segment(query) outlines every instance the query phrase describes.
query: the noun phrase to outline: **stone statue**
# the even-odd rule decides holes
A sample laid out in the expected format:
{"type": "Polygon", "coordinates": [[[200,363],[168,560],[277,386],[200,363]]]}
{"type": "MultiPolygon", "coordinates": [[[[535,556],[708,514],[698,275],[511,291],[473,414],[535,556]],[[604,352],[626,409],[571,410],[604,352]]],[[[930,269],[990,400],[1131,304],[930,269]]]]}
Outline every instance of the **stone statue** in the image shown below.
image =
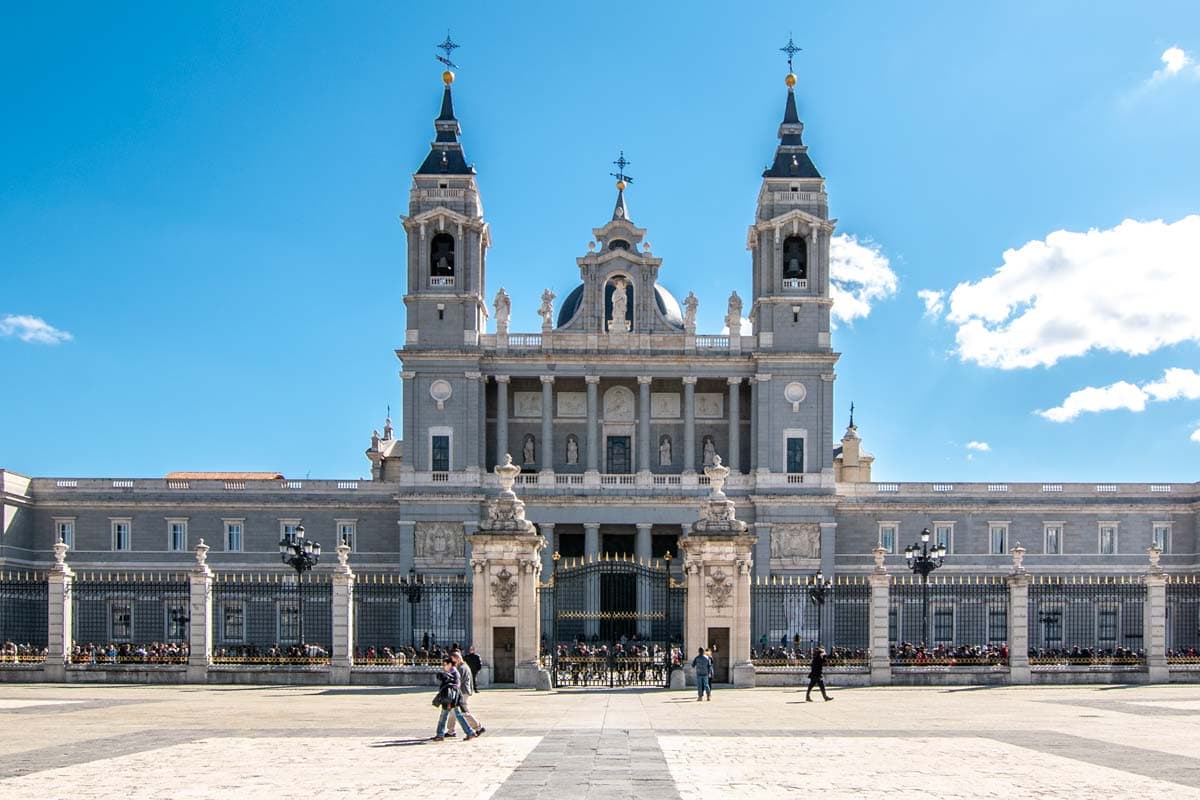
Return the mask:
{"type": "Polygon", "coordinates": [[[511,304],[510,297],[502,286],[496,294],[494,301],[494,306],[496,314],[496,321],[497,329],[507,329],[509,324],[511,309],[511,304]]]}
{"type": "Polygon", "coordinates": [[[576,436],[572,434],[567,437],[566,446],[566,463],[569,465],[577,465],[579,460],[579,454],[578,441],[576,436]]]}
{"type": "Polygon", "coordinates": [[[523,441],[523,447],[522,452],[524,464],[531,464],[535,463],[535,437],[531,434],[526,434],[523,441]]]}
{"type": "Polygon", "coordinates": [[[380,435],[378,430],[373,430],[371,438],[371,451],[375,452],[379,450],[380,440],[380,435]]]}
{"type": "Polygon", "coordinates": [[[621,277],[616,277],[613,282],[612,305],[612,314],[609,321],[609,332],[628,332],[630,328],[627,318],[627,281],[621,277]]]}
{"type": "Polygon", "coordinates": [[[729,330],[730,336],[739,336],[741,332],[741,318],[743,305],[740,297],[735,290],[731,295],[728,304],[726,320],[726,324],[729,330]]]}
{"type": "Polygon", "coordinates": [[[690,332],[694,332],[696,325],[696,316],[698,305],[698,299],[693,292],[690,291],[684,301],[685,312],[684,319],[685,329],[690,332]]]}
{"type": "Polygon", "coordinates": [[[542,317],[543,324],[543,328],[551,328],[553,325],[553,302],[556,298],[556,294],[547,287],[544,291],[541,297],[541,305],[537,313],[542,317]]]}
{"type": "Polygon", "coordinates": [[[672,463],[672,444],[670,436],[664,435],[660,438],[659,451],[659,458],[660,466],[670,466],[672,463]]]}
{"type": "Polygon", "coordinates": [[[711,435],[705,435],[702,440],[703,456],[703,466],[713,466],[717,457],[715,443],[711,435]]]}

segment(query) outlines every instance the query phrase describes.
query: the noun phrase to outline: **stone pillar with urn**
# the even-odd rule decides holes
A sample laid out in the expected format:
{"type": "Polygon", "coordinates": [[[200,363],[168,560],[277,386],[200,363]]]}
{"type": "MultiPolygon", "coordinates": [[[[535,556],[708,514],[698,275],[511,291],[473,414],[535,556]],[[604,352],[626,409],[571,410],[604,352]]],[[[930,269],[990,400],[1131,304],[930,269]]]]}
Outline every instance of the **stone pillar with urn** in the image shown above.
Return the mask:
{"type": "Polygon", "coordinates": [[[330,684],[349,684],[353,663],[355,625],[354,620],[354,596],[355,576],[348,563],[351,548],[343,542],[336,547],[338,563],[335,567],[332,582],[332,633],[330,671],[330,684]]]}
{"type": "Polygon", "coordinates": [[[1149,561],[1148,573],[1145,577],[1146,597],[1143,607],[1143,643],[1146,655],[1148,679],[1150,683],[1168,683],[1170,678],[1167,657],[1167,638],[1166,633],[1167,611],[1166,589],[1167,579],[1160,562],[1162,550],[1157,544],[1152,544],[1147,550],[1149,561]]]}
{"type": "Polygon", "coordinates": [[[1030,577],[1023,564],[1026,549],[1018,542],[1010,551],[1013,561],[1012,570],[1008,577],[1009,603],[1008,615],[1009,681],[1013,684],[1023,685],[1031,683],[1031,670],[1029,658],[1029,614],[1028,601],[1030,577]]]}
{"type": "Polygon", "coordinates": [[[474,644],[484,664],[479,684],[511,683],[520,688],[550,689],[550,675],[540,664],[540,615],[538,589],[542,567],[540,554],[546,543],[531,521],[526,519],[524,504],[512,489],[521,468],[505,453],[495,470],[502,491],[490,503],[477,532],[469,536],[474,583],[472,597],[472,620],[474,644]]]}
{"type": "MultiPolygon", "coordinates": [[[[702,501],[700,518],[680,541],[684,559],[683,569],[687,588],[687,605],[684,661],[688,666],[699,648],[717,645],[720,640],[727,640],[726,651],[713,653],[719,668],[727,665],[730,679],[735,687],[754,687],[755,671],[750,661],[751,625],[750,588],[753,563],[752,554],[755,538],[745,522],[736,519],[734,502],[725,495],[723,488],[730,471],[717,455],[705,470],[710,482],[710,494],[702,501]]],[[[695,682],[689,666],[687,670],[689,682],[695,682]]]]}
{"type": "Polygon", "coordinates": [[[188,683],[206,683],[213,649],[213,571],[207,564],[207,555],[210,548],[201,538],[194,549],[196,562],[188,576],[189,586],[188,641],[189,649],[186,673],[188,683]]]}
{"type": "Polygon", "coordinates": [[[42,673],[46,681],[61,682],[66,681],[66,669],[70,662],[73,645],[72,592],[74,573],[65,560],[68,547],[61,539],[53,545],[54,561],[48,576],[48,631],[47,652],[42,673]]]}
{"type": "Polygon", "coordinates": [[[874,559],[874,567],[869,579],[871,589],[868,622],[868,634],[870,681],[871,685],[887,685],[891,683],[892,677],[890,662],[889,617],[890,589],[890,578],[884,562],[887,550],[878,544],[872,551],[874,559]]]}

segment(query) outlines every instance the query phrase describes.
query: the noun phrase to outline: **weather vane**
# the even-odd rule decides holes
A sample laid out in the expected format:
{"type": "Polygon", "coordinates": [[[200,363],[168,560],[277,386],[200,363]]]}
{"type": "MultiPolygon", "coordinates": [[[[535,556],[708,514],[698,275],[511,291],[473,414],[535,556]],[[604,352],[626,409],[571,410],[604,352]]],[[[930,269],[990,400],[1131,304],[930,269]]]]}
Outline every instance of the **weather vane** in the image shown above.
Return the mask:
{"type": "Polygon", "coordinates": [[[624,157],[623,150],[621,150],[618,159],[611,163],[618,167],[618,172],[609,174],[616,178],[619,182],[632,183],[633,179],[624,173],[625,167],[632,163],[624,157]]]}
{"type": "Polygon", "coordinates": [[[445,55],[435,55],[435,58],[446,66],[451,69],[459,69],[458,65],[453,62],[450,58],[453,50],[461,46],[453,42],[448,31],[445,40],[435,47],[444,51],[445,55]]]}
{"type": "Polygon", "coordinates": [[[796,47],[792,39],[791,33],[789,33],[789,39],[787,45],[781,48],[780,51],[787,54],[788,62],[788,69],[789,73],[794,72],[793,67],[793,58],[795,53],[800,52],[803,48],[796,47]]]}

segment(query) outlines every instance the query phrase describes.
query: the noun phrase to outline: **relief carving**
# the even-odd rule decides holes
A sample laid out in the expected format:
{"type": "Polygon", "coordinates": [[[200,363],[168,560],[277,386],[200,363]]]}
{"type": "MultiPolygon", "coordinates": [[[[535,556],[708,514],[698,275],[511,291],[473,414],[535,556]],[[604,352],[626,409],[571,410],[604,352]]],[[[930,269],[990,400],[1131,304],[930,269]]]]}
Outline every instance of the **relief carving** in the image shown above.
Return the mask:
{"type": "Polygon", "coordinates": [[[695,393],[695,416],[699,419],[719,419],[724,417],[724,395],[720,393],[695,393]]]}
{"type": "Polygon", "coordinates": [[[491,589],[493,600],[502,613],[507,614],[513,606],[518,590],[518,583],[506,567],[502,567],[491,584],[491,589]]]}
{"type": "Polygon", "coordinates": [[[654,418],[671,419],[678,419],[680,416],[680,397],[678,393],[651,393],[651,415],[654,418]]]}
{"type": "Polygon", "coordinates": [[[462,523],[446,522],[417,522],[414,531],[414,557],[422,568],[442,566],[460,566],[464,557],[464,527],[462,523]]]}
{"type": "Polygon", "coordinates": [[[541,392],[518,391],[513,393],[513,398],[514,416],[520,418],[540,418],[542,415],[542,396],[541,392]]]}
{"type": "Polygon", "coordinates": [[[705,587],[709,605],[717,612],[723,611],[729,604],[730,598],[734,587],[734,583],[719,566],[710,573],[705,587]]]}
{"type": "Polygon", "coordinates": [[[786,566],[790,563],[820,558],[820,526],[816,523],[779,523],[771,525],[770,540],[772,566],[786,566]]]}

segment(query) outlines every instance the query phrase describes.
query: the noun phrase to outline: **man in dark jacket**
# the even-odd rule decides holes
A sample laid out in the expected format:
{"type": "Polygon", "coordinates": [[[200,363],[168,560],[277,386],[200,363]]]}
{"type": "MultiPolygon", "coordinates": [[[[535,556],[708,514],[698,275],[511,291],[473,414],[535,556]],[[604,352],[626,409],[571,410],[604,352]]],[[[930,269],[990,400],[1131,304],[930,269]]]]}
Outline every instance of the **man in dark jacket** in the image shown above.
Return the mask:
{"type": "Polygon", "coordinates": [[[809,682],[806,694],[806,701],[812,702],[811,693],[814,686],[819,687],[821,694],[825,701],[833,699],[827,694],[823,678],[823,671],[826,661],[825,650],[821,647],[816,647],[813,652],[809,677],[809,682]]]}
{"type": "Polygon", "coordinates": [[[711,657],[706,654],[704,647],[699,647],[697,656],[693,660],[692,665],[695,671],[696,682],[698,694],[697,701],[703,700],[707,693],[707,700],[711,702],[711,679],[713,671],[713,663],[711,657]]]}
{"type": "Polygon", "coordinates": [[[476,652],[473,645],[469,647],[464,659],[472,675],[472,683],[473,691],[478,691],[477,677],[482,667],[482,662],[480,657],[476,652]]]}

